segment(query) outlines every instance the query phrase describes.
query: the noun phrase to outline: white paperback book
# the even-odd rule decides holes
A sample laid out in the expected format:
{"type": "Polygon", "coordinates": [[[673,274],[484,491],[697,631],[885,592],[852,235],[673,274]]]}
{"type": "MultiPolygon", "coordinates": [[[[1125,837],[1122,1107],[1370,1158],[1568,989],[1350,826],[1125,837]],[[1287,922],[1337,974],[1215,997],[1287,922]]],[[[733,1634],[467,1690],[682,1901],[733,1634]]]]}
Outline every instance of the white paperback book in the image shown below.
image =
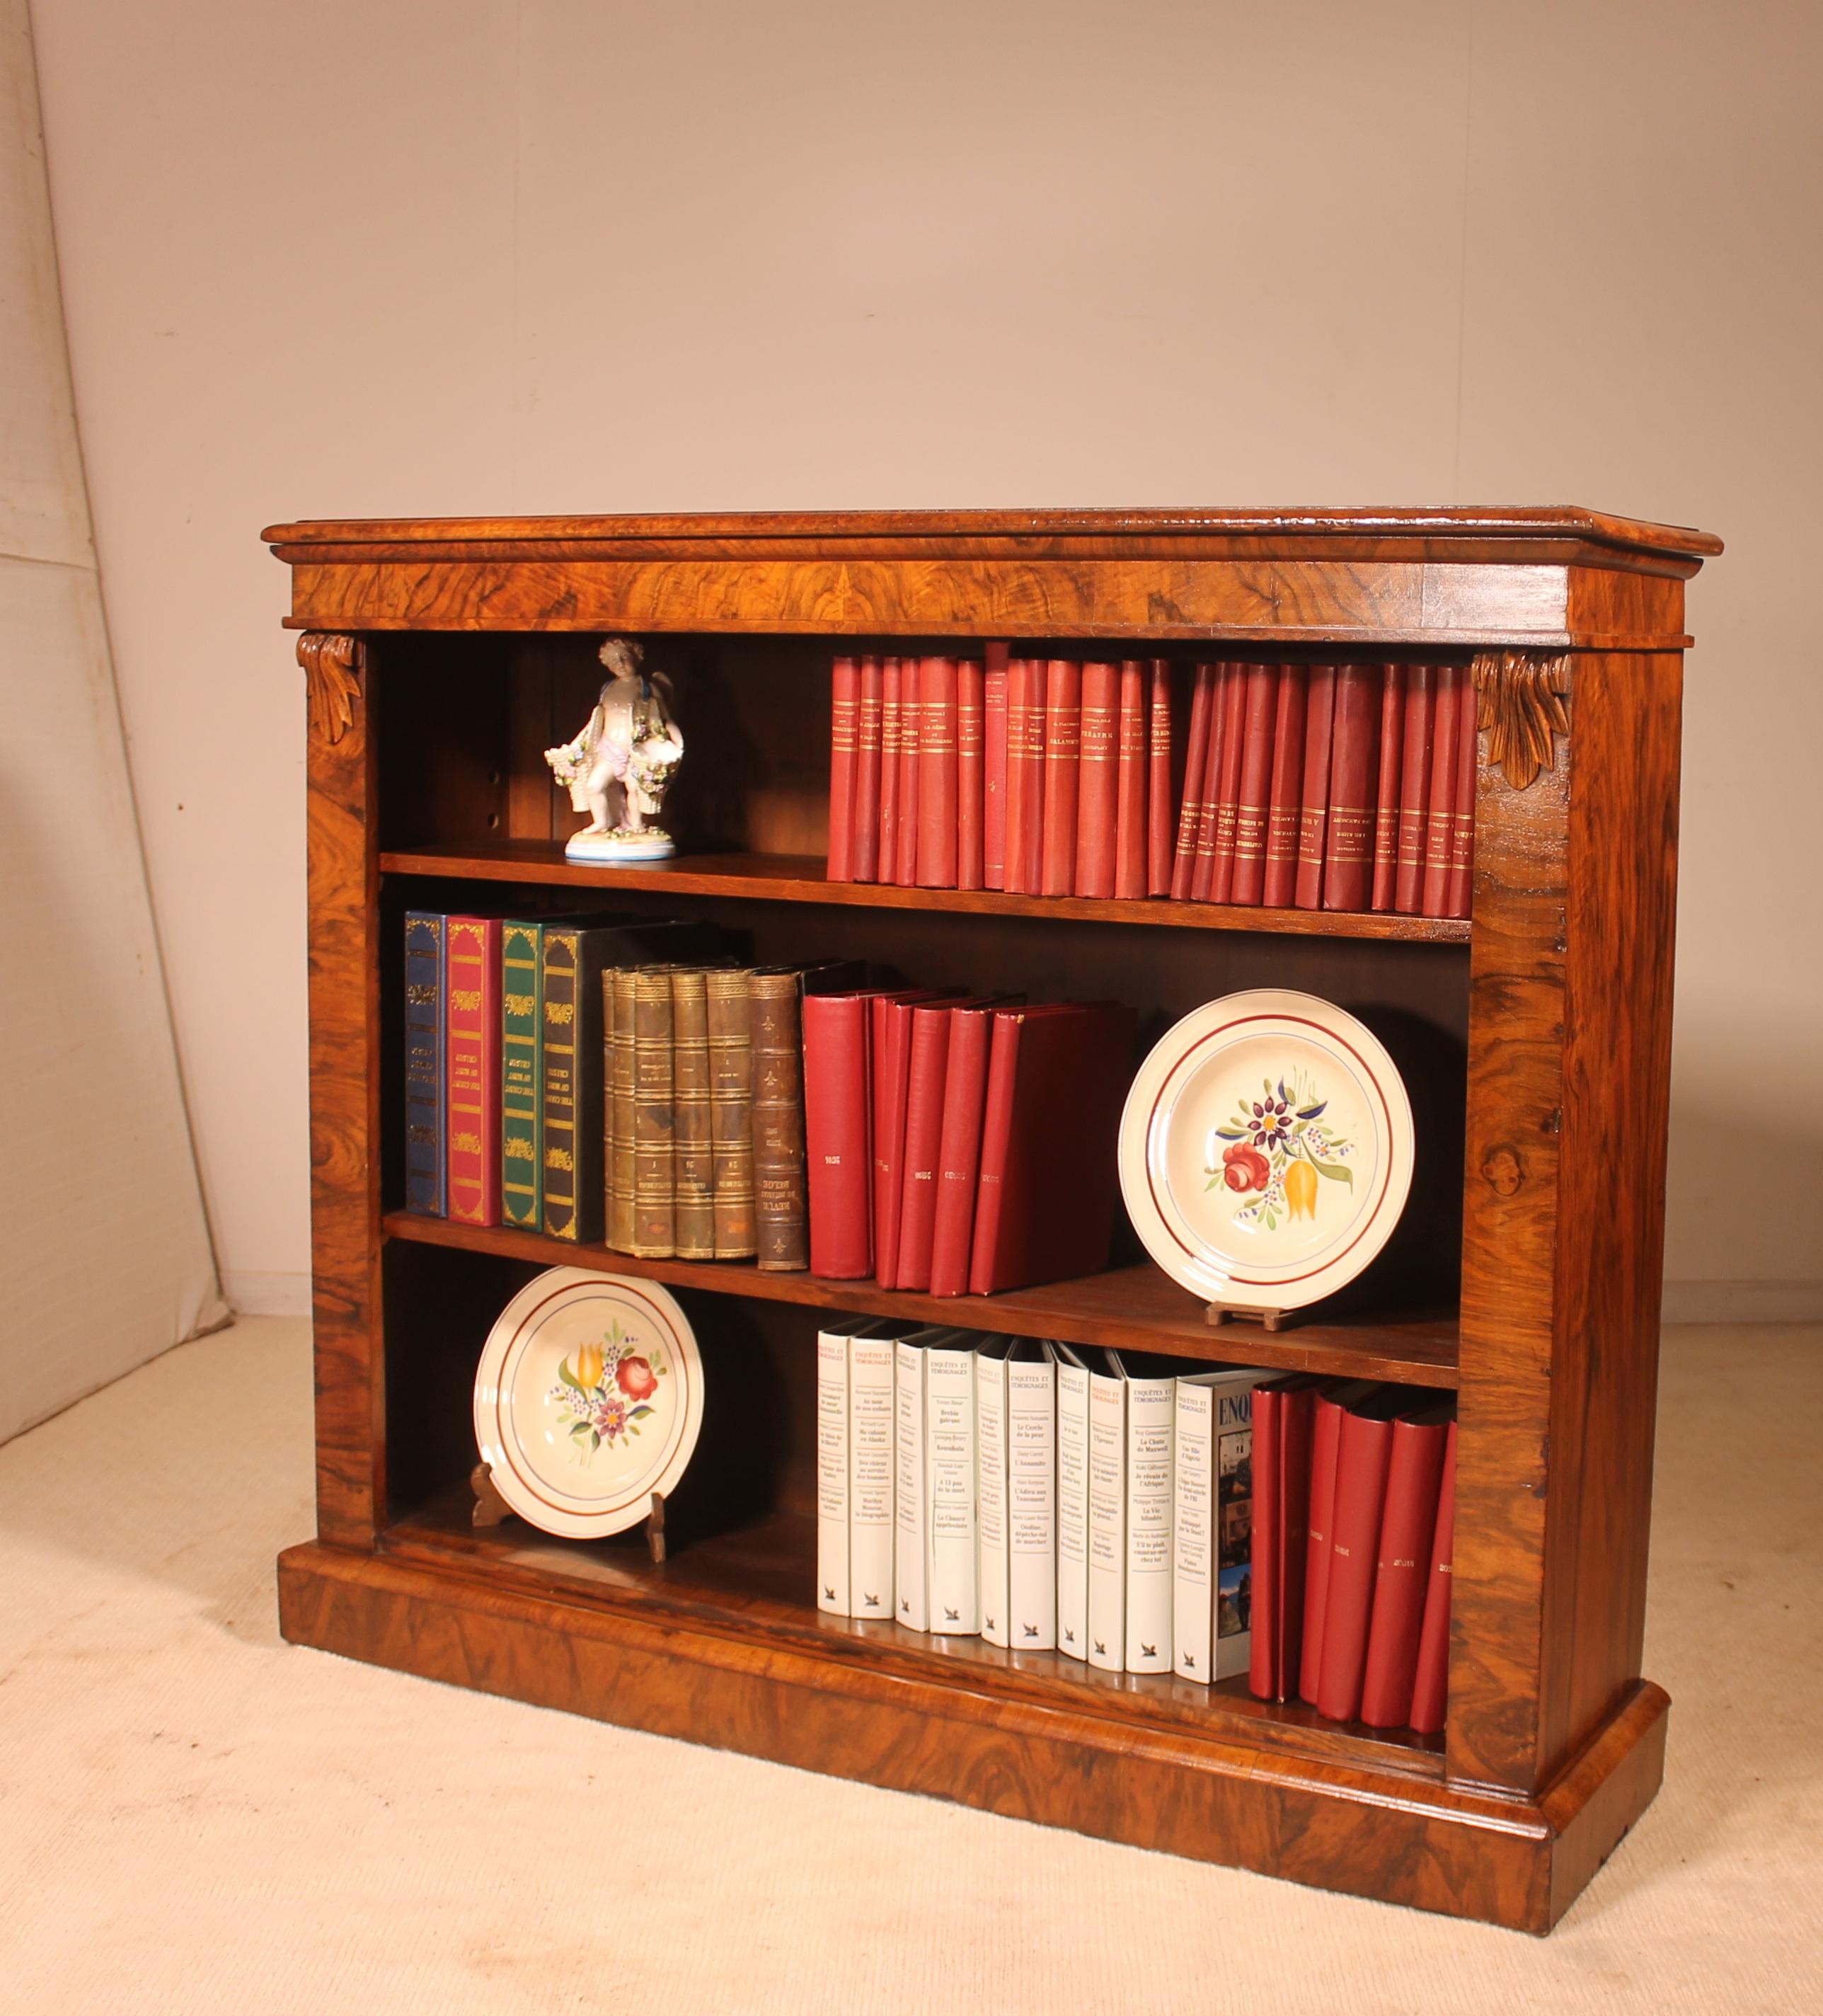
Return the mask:
{"type": "Polygon", "coordinates": [[[955,1330],[933,1339],[923,1352],[927,1596],[931,1631],[949,1635],[978,1636],[980,1629],[977,1576],[976,1446],[973,1334],[955,1330]]]}
{"type": "Polygon", "coordinates": [[[1004,1338],[983,1337],[977,1345],[975,1358],[977,1466],[977,1575],[981,1635],[990,1643],[1004,1647],[1009,1645],[1008,1517],[1009,1490],[1007,1395],[1009,1344],[1004,1338]]]}
{"type": "Polygon", "coordinates": [[[1016,1344],[1006,1360],[1008,1622],[1013,1651],[1049,1650],[1057,1644],[1058,1597],[1056,1492],[1056,1362],[1049,1345],[1027,1341],[1016,1344]]]}
{"type": "Polygon", "coordinates": [[[848,1479],[850,1598],[847,1613],[852,1616],[890,1620],[894,1610],[896,1361],[893,1325],[874,1323],[856,1330],[848,1337],[848,1479]]]}
{"type": "Polygon", "coordinates": [[[1252,1397],[1253,1386],[1271,1373],[1241,1370],[1180,1377],[1176,1382],[1172,1604],[1173,1670],[1181,1677],[1209,1683],[1248,1671],[1250,1657],[1249,1586],[1251,1559],[1252,1397]]]}
{"type": "Polygon", "coordinates": [[[850,1599],[848,1331],[838,1326],[819,1330],[817,1343],[817,1604],[819,1610],[843,1616],[849,1615],[850,1599]]]}
{"type": "Polygon", "coordinates": [[[895,1510],[894,1617],[898,1624],[922,1632],[929,1629],[925,1535],[925,1453],[923,1371],[925,1330],[897,1341],[895,1346],[895,1510]]]}
{"type": "Polygon", "coordinates": [[[1105,1350],[1088,1360],[1088,1658],[1091,1666],[1116,1672],[1124,1669],[1126,1636],[1126,1536],[1127,1378],[1116,1353],[1105,1350]]]}
{"type": "Polygon", "coordinates": [[[1124,1666],[1130,1672],[1167,1673],[1172,1670],[1174,1423],[1177,1376],[1174,1367],[1142,1366],[1124,1359],[1121,1366],[1127,1376],[1126,1406],[1125,1525],[1126,1564],[1124,1666]]]}
{"type": "Polygon", "coordinates": [[[1085,1363],[1070,1346],[1059,1343],[1052,1346],[1055,1359],[1056,1461],[1055,1474],[1055,1607],[1057,1648],[1067,1657],[1086,1660],[1088,1647],[1088,1514],[1089,1372],[1085,1363]]]}

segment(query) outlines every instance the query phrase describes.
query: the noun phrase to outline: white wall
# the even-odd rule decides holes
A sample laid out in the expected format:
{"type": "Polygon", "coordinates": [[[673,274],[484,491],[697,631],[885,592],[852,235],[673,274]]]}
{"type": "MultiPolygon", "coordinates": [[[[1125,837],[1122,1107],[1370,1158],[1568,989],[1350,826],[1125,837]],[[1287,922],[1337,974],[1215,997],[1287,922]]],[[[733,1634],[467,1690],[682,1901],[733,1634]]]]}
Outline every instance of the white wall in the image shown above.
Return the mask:
{"type": "Polygon", "coordinates": [[[0,1021],[6,1056],[0,1121],[0,1441],[225,1316],[220,1301],[178,1082],[102,612],[64,347],[29,27],[23,0],[0,0],[0,1021]]]}
{"type": "Polygon", "coordinates": [[[1670,1262],[1686,1311],[1710,1298],[1767,1314],[1820,1308],[1814,1169],[1823,1156],[1813,765],[1823,708],[1803,660],[1808,563],[1820,533],[1820,12],[1807,5],[1164,4],[602,4],[602,0],[35,1],[57,229],[110,621],[206,1183],[230,1286],[246,1302],[281,1299],[307,1263],[300,679],[278,628],[286,582],[253,535],[271,519],[311,515],[991,503],[1578,502],[1718,530],[1730,549],[1693,586],[1670,1262]]]}

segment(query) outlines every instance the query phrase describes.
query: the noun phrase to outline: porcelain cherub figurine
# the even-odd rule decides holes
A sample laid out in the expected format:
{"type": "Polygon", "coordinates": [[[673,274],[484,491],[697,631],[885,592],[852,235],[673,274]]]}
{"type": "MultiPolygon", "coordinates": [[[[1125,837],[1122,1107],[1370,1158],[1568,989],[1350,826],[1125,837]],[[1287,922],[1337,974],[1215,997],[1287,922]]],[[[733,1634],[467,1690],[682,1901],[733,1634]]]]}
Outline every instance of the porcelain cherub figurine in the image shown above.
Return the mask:
{"type": "Polygon", "coordinates": [[[565,848],[567,859],[618,863],[664,859],[675,852],[671,837],[653,823],[683,754],[683,740],[665,703],[670,682],[640,670],[643,647],[625,639],[609,639],[599,654],[610,675],[586,726],[574,741],[544,752],[558,782],[569,787],[574,809],[590,812],[591,823],[571,837],[565,848]]]}

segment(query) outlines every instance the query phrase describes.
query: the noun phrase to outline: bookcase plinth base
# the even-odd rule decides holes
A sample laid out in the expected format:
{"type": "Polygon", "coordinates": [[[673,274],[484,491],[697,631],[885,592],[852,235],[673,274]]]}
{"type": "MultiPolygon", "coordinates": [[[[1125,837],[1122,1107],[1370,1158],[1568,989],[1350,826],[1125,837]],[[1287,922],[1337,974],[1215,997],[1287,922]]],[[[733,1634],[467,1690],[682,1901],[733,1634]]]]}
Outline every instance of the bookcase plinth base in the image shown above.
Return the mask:
{"type": "Polygon", "coordinates": [[[1659,1788],[1669,1700],[1651,1683],[1640,1682],[1555,1784],[1534,1801],[1454,1787],[1433,1775],[1142,1725],[1125,1714],[1070,1712],[1019,1698],[974,1670],[946,1686],[714,1622],[699,1625],[548,1596],[468,1573],[312,1543],[288,1550],[278,1562],[281,1631],[289,1641],[420,1676],[887,1787],[926,1792],[1005,1815],[1361,1895],[1542,1934],[1560,1917],[1659,1788]]]}

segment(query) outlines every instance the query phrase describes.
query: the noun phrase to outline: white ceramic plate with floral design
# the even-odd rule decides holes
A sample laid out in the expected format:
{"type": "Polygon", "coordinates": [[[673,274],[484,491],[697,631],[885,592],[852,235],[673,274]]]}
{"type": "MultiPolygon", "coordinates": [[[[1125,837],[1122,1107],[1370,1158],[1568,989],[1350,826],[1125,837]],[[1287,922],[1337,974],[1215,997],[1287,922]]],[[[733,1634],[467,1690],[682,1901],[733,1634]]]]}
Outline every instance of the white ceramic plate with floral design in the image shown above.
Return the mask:
{"type": "Polygon", "coordinates": [[[543,1272],[514,1297],[493,1326],[483,1349],[474,1384],[473,1416],[477,1445],[501,1496],[514,1512],[540,1529],[568,1538],[595,1539],[625,1530],[647,1515],[653,1491],[670,1494],[691,1458],[701,1424],[703,1386],[701,1363],[692,1330],[676,1300],[659,1284],[574,1266],[543,1272]]]}
{"type": "Polygon", "coordinates": [[[1356,1017],[1319,998],[1289,990],[1251,990],[1206,1003],[1171,1028],[1143,1063],[1126,1101],[1120,1138],[1120,1173],[1127,1211],[1149,1253],[1168,1274],[1206,1300],[1242,1308],[1303,1307],[1336,1291],[1369,1264],[1396,1226],[1409,1192],[1413,1162],[1411,1109],[1401,1079],[1383,1046],[1356,1017]]]}

